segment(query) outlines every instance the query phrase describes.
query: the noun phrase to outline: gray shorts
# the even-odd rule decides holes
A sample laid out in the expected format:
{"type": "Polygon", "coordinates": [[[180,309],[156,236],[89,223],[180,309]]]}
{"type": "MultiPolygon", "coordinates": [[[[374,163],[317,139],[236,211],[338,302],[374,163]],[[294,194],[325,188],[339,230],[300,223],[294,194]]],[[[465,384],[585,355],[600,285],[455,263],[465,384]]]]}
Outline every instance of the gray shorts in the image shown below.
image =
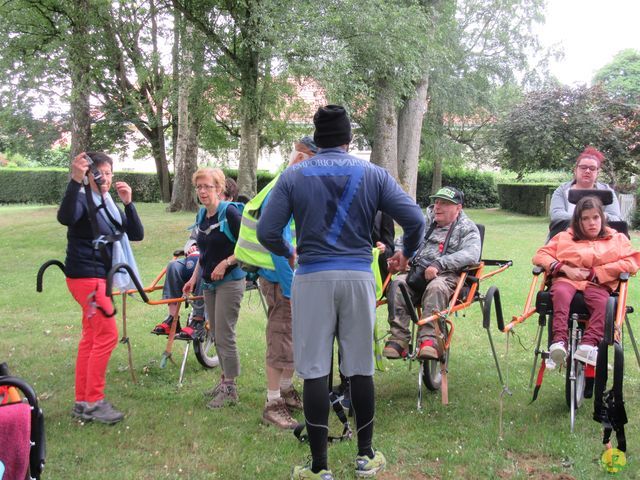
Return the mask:
{"type": "Polygon", "coordinates": [[[340,371],[347,377],[355,375],[372,376],[374,371],[374,363],[372,345],[375,320],[375,281],[372,273],[359,271],[333,270],[294,276],[292,292],[294,363],[297,374],[304,379],[320,378],[330,373],[334,337],[338,337],[338,342],[341,359],[340,371]]]}

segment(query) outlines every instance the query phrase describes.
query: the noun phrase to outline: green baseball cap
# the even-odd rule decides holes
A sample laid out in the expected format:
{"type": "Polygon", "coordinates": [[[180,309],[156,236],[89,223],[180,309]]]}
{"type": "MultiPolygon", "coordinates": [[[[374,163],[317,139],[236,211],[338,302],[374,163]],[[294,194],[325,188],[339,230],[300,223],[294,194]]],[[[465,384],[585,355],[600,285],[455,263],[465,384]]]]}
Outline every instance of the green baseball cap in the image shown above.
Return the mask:
{"type": "Polygon", "coordinates": [[[435,201],[435,199],[442,199],[450,202],[456,204],[462,205],[464,202],[464,194],[459,190],[454,187],[446,186],[438,190],[435,194],[430,196],[431,201],[435,201]]]}

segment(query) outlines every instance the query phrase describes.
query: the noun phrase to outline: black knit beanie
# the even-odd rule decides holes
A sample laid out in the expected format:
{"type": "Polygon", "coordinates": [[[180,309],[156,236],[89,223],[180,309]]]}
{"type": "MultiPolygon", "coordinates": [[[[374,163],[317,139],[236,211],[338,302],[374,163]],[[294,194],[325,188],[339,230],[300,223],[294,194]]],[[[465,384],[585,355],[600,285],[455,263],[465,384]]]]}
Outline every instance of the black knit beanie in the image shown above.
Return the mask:
{"type": "Polygon", "coordinates": [[[341,106],[335,105],[327,105],[318,109],[313,118],[315,127],[314,138],[315,144],[321,148],[329,148],[349,144],[352,138],[351,131],[351,125],[345,109],[341,106]]]}

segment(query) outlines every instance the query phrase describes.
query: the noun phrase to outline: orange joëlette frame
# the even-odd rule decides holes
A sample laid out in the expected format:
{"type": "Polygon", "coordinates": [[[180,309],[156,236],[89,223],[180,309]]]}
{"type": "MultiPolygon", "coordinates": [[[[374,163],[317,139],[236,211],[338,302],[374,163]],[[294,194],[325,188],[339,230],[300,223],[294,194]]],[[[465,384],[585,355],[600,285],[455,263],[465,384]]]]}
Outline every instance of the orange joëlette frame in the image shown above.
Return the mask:
{"type": "MultiPolygon", "coordinates": [[[[150,305],[159,305],[173,303],[182,303],[188,300],[189,301],[200,300],[204,297],[200,296],[189,295],[188,297],[182,297],[165,299],[155,300],[148,299],[146,302],[150,305]]],[[[166,265],[149,286],[143,288],[143,291],[147,293],[163,289],[163,286],[158,284],[166,274],[166,265]]],[[[125,294],[127,295],[132,294],[139,293],[137,289],[130,289],[126,291],[113,291],[113,296],[125,294]]],[[[172,260],[176,260],[178,257],[174,256],[172,260]]]]}
{"type": "MultiPolygon", "coordinates": [[[[541,267],[536,267],[533,271],[534,276],[532,280],[527,298],[522,315],[518,316],[513,316],[511,322],[505,326],[503,332],[507,333],[517,325],[523,322],[536,313],[536,307],[531,305],[538,291],[543,291],[548,281],[548,277],[547,273],[543,271],[541,267]],[[540,274],[544,272],[543,281],[538,285],[540,274]]],[[[615,332],[616,340],[618,340],[626,312],[628,281],[620,279],[618,301],[615,322],[615,332]]]]}
{"type": "Polygon", "coordinates": [[[459,297],[466,280],[469,275],[469,271],[463,272],[459,280],[451,300],[448,308],[439,312],[435,312],[430,316],[420,319],[417,324],[419,326],[436,321],[442,317],[446,317],[446,321],[449,326],[449,333],[445,341],[445,349],[449,348],[454,331],[454,325],[447,317],[452,313],[468,308],[474,301],[475,294],[478,288],[478,284],[482,281],[504,271],[512,265],[512,261],[507,261],[503,264],[498,263],[499,268],[483,274],[485,263],[482,259],[478,265],[472,268],[476,274],[473,282],[465,299],[459,302],[459,297]]]}

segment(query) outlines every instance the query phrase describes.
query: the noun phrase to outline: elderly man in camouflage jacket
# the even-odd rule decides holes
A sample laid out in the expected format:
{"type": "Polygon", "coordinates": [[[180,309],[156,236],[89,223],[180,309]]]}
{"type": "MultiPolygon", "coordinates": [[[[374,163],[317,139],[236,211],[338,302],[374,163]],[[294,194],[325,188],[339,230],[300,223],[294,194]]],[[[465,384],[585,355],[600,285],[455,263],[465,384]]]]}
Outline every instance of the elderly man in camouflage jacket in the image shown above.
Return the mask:
{"type": "MultiPolygon", "coordinates": [[[[446,308],[458,282],[461,270],[479,261],[481,250],[481,239],[477,227],[462,210],[465,195],[454,187],[444,187],[431,197],[433,204],[428,207],[426,218],[427,231],[418,253],[413,260],[409,272],[400,276],[392,282],[387,293],[391,335],[384,348],[383,355],[390,359],[404,358],[407,354],[410,340],[409,317],[399,286],[400,282],[404,282],[414,300],[421,299],[423,316],[428,317],[435,311],[439,311],[446,308]]],[[[439,359],[444,351],[444,339],[437,334],[433,321],[418,328],[418,359],[439,359]]],[[[392,271],[395,266],[389,265],[392,271]]]]}

